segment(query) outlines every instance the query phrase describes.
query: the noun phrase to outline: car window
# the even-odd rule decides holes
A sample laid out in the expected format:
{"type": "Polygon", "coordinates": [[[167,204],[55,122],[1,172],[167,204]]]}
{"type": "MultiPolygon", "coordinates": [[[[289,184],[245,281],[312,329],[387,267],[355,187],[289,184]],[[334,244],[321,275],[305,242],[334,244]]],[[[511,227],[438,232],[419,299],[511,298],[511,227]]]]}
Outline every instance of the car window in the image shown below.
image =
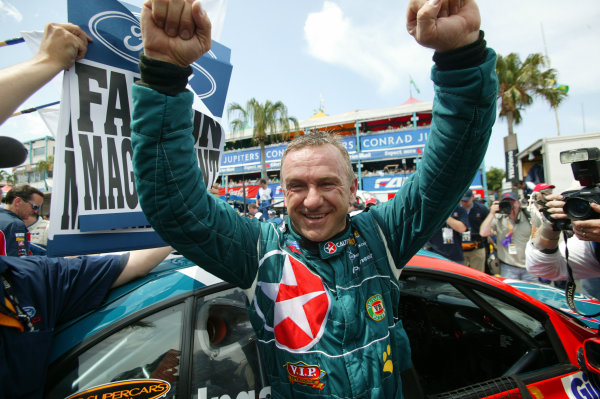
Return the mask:
{"type": "Polygon", "coordinates": [[[192,372],[192,398],[231,397],[259,397],[263,398],[270,393],[270,388],[265,387],[266,383],[261,368],[255,335],[246,310],[246,297],[242,290],[232,289],[213,296],[208,296],[197,303],[196,326],[194,333],[192,372]]]}
{"type": "Polygon", "coordinates": [[[469,288],[457,282],[450,282],[442,279],[402,274],[400,316],[411,342],[412,360],[423,389],[427,395],[444,393],[483,382],[542,369],[558,363],[558,358],[541,321],[525,311],[509,303],[505,298],[469,288]]]}
{"type": "MultiPolygon", "coordinates": [[[[47,395],[48,398],[65,398],[72,394],[89,390],[113,382],[124,381],[120,384],[113,384],[111,389],[113,393],[119,390],[130,392],[135,388],[137,393],[143,389],[165,389],[165,385],[158,380],[165,381],[170,384],[166,398],[174,398],[179,376],[179,362],[181,350],[181,333],[183,313],[183,303],[158,312],[131,324],[106,338],[77,357],[72,367],[47,395]],[[148,381],[149,386],[144,388],[140,386],[136,388],[124,382],[133,380],[148,381]]],[[[89,397],[94,397],[91,392],[89,397]]]]}

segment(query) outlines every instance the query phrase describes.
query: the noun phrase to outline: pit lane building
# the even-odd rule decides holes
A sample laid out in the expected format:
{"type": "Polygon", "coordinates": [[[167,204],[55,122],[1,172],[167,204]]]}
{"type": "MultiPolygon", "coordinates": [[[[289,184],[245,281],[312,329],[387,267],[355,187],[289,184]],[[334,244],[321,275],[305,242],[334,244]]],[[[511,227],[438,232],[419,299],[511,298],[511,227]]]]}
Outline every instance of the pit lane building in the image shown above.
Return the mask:
{"type": "MultiPolygon", "coordinates": [[[[403,104],[395,107],[367,110],[358,110],[331,116],[320,111],[308,119],[299,122],[300,130],[291,134],[290,139],[309,131],[320,130],[339,135],[348,151],[359,182],[359,190],[370,192],[381,201],[389,200],[414,170],[424,152],[432,117],[432,102],[424,102],[411,98],[403,104]]],[[[225,148],[220,165],[220,194],[242,195],[242,186],[246,187],[246,198],[255,198],[258,188],[261,166],[261,156],[259,147],[252,141],[252,128],[241,131],[226,133],[225,148]]],[[[279,179],[280,161],[287,144],[280,136],[271,135],[271,144],[266,146],[265,151],[269,186],[274,194],[274,200],[283,199],[279,179]]],[[[471,186],[477,197],[483,197],[485,180],[482,166],[471,186]]]]}

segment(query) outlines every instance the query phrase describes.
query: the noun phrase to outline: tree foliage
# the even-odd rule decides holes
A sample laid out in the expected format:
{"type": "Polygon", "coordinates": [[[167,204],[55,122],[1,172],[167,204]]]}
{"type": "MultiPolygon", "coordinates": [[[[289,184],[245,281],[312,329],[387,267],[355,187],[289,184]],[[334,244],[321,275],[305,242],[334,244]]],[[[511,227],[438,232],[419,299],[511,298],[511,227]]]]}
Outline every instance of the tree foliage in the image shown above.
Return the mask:
{"type": "Polygon", "coordinates": [[[499,81],[498,97],[500,110],[499,117],[507,119],[509,134],[514,134],[514,126],[522,121],[522,111],[533,103],[534,97],[539,97],[548,102],[550,106],[556,108],[563,101],[567,94],[557,86],[557,71],[552,68],[545,69],[547,62],[544,56],[539,53],[531,54],[522,62],[518,54],[511,53],[505,57],[498,54],[496,70],[499,81]]]}
{"type": "Polygon", "coordinates": [[[505,176],[504,170],[495,167],[491,167],[486,173],[487,186],[489,191],[498,192],[502,187],[502,183],[505,176]]]}
{"type": "Polygon", "coordinates": [[[233,131],[241,131],[251,127],[253,131],[253,140],[260,145],[261,161],[261,177],[267,179],[265,155],[265,145],[269,139],[269,135],[277,134],[282,135],[282,139],[286,139],[292,130],[290,126],[295,130],[299,130],[299,124],[297,119],[288,115],[287,107],[281,101],[273,102],[269,100],[262,104],[254,98],[251,98],[244,107],[237,103],[231,103],[228,107],[228,117],[230,120],[230,126],[233,131]],[[236,116],[232,121],[231,116],[236,116]]]}

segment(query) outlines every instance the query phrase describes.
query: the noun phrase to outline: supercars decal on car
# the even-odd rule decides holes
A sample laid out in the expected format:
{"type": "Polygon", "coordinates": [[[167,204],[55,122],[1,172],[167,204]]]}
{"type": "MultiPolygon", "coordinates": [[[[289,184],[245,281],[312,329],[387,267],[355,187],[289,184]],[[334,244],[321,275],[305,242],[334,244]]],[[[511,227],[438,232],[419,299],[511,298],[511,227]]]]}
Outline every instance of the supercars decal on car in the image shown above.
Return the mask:
{"type": "Polygon", "coordinates": [[[137,379],[133,380],[125,380],[106,384],[90,388],[70,396],[65,399],[105,399],[120,398],[143,399],[154,399],[163,397],[169,392],[171,387],[169,383],[165,381],[157,379],[137,379]]]}

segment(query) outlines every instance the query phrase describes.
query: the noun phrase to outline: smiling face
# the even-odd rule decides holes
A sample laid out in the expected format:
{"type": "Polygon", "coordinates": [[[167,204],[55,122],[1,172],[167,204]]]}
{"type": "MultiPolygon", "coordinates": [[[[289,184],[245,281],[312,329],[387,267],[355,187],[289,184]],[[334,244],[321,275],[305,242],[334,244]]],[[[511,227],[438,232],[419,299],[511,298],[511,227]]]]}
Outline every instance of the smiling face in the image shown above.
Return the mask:
{"type": "Polygon", "coordinates": [[[333,237],[345,228],[345,221],[348,207],[354,198],[357,188],[357,179],[348,175],[344,158],[338,149],[329,143],[324,145],[304,147],[287,154],[281,168],[282,186],[289,217],[295,231],[309,240],[319,242],[333,237]]]}

